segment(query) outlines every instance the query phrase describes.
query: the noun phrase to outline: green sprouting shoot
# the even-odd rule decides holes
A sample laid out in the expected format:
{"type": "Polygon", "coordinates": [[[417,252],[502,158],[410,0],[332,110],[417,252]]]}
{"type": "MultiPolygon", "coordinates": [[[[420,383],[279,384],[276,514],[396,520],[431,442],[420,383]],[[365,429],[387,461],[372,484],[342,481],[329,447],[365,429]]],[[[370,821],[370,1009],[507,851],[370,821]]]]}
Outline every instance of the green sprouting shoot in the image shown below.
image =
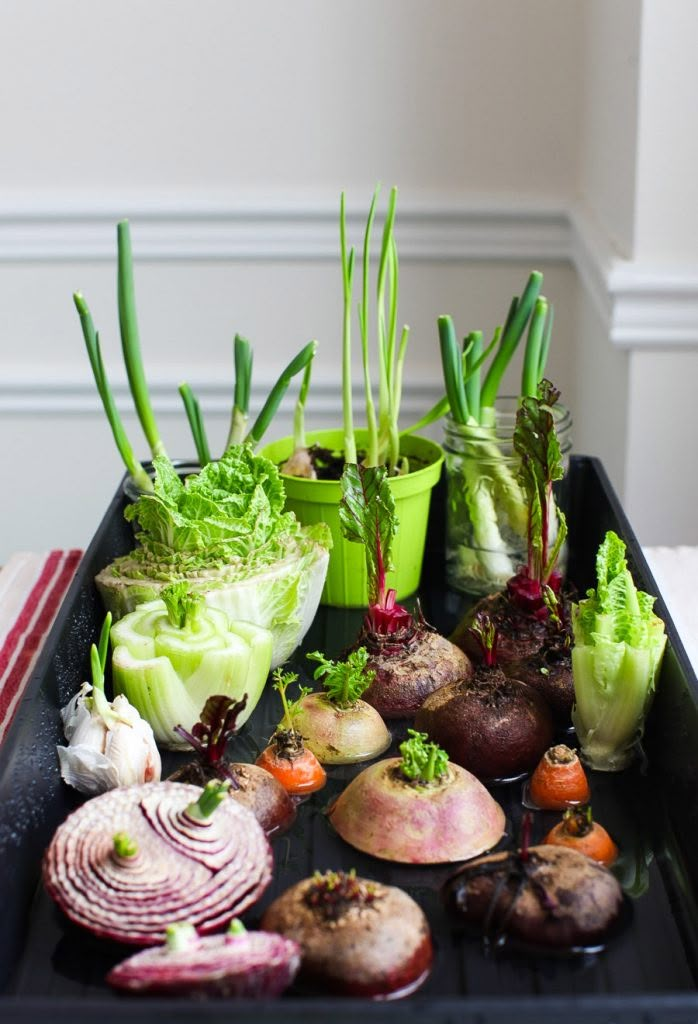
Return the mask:
{"type": "Polygon", "coordinates": [[[165,604],[170,624],[176,628],[191,630],[195,628],[198,615],[204,605],[204,599],[202,595],[190,591],[190,587],[188,581],[179,581],[168,586],[161,591],[161,598],[165,604]]]}
{"type": "Polygon", "coordinates": [[[294,445],[294,450],[305,449],[307,446],[306,442],[305,423],[305,410],[312,372],[312,360],[310,360],[305,367],[294,411],[293,429],[294,445]]]}
{"type": "Polygon", "coordinates": [[[207,782],[198,800],[190,804],[186,809],[187,816],[198,821],[206,821],[226,797],[231,784],[229,780],[212,780],[207,782]]]}
{"type": "Polygon", "coordinates": [[[483,337],[481,331],[474,331],[469,334],[464,343],[463,358],[462,362],[463,366],[464,385],[466,404],[471,416],[479,423],[480,417],[480,398],[481,384],[480,363],[483,353],[483,337]],[[472,365],[472,371],[468,374],[467,369],[472,365]]]}
{"type": "Polygon", "coordinates": [[[120,858],[130,859],[136,856],[138,852],[138,847],[136,842],[125,832],[119,832],[113,835],[113,850],[115,855],[120,858]]]}
{"type": "Polygon", "coordinates": [[[362,354],[368,442],[365,463],[369,466],[378,465],[378,430],[375,406],[373,399],[370,374],[369,347],[369,283],[371,235],[379,189],[378,185],[374,192],[370,206],[364,236],[362,267],[362,299],[358,309],[362,354]]]}
{"type": "Polygon", "coordinates": [[[131,392],[139,419],[153,456],[167,454],[159,433],[150,401],[142,360],[136,311],[132,253],[129,222],[125,220],[118,223],[117,228],[118,258],[118,280],[117,284],[119,320],[123,353],[131,392]]]}
{"type": "Polygon", "coordinates": [[[198,401],[189,385],[185,382],[179,386],[179,392],[182,398],[195,445],[199,463],[202,468],[211,461],[210,451],[200,406],[198,401]]]}
{"type": "Polygon", "coordinates": [[[516,303],[512,302],[507,320],[500,339],[500,344],[487,373],[481,389],[481,408],[494,407],[502,378],[520,341],[539,294],[543,278],[541,272],[533,271],[530,275],[522,296],[516,303]]]}
{"type": "Polygon", "coordinates": [[[226,450],[233,445],[242,443],[246,435],[249,410],[249,403],[253,358],[253,354],[249,341],[236,333],[234,341],[234,357],[235,377],[233,407],[228,437],[225,446],[226,450]]]}
{"type": "Polygon", "coordinates": [[[293,672],[284,672],[280,667],[273,671],[273,688],[279,693],[284,711],[283,721],[286,731],[295,732],[293,721],[299,712],[302,699],[312,691],[311,687],[300,687],[298,696],[295,701],[290,701],[287,696],[288,686],[298,681],[298,674],[293,672]]]}
{"type": "Polygon", "coordinates": [[[189,922],[179,922],[167,926],[165,930],[167,950],[171,952],[181,952],[186,950],[197,944],[198,940],[198,935],[194,926],[189,922]]]}
{"type": "Polygon", "coordinates": [[[452,416],[457,423],[464,425],[468,422],[468,407],[463,375],[461,355],[452,318],[447,315],[438,317],[438,326],[442,365],[447,396],[452,416]]]}
{"type": "Polygon", "coordinates": [[[307,658],[319,663],[313,674],[314,679],[321,679],[327,696],[331,702],[340,708],[347,708],[356,703],[375,678],[375,671],[367,668],[369,654],[365,647],[360,647],[350,653],[344,661],[332,661],[319,651],[308,653],[307,658]]]}
{"type": "Polygon", "coordinates": [[[408,739],[400,744],[400,752],[402,759],[400,767],[403,775],[412,781],[428,784],[438,780],[448,773],[448,754],[435,743],[429,741],[427,734],[413,729],[408,729],[408,739]]]}
{"type": "Polygon", "coordinates": [[[80,320],[84,339],[95,382],[118,450],[129,474],[140,489],[149,492],[153,490],[152,481],[135,456],[116,406],[106,373],[100,347],[99,335],[96,331],[86,300],[80,292],[75,292],[73,298],[80,320]]]}
{"type": "Polygon", "coordinates": [[[101,629],[98,647],[99,660],[101,668],[102,677],[105,671],[108,651],[110,632],[112,621],[112,612],[107,612],[104,620],[101,629]]]}
{"type": "Polygon", "coordinates": [[[230,936],[238,936],[246,934],[247,930],[242,921],[238,918],[234,918],[229,925],[226,934],[230,936]]]}
{"type": "Polygon", "coordinates": [[[521,396],[533,398],[537,397],[540,380],[539,376],[548,311],[548,301],[541,295],[536,301],[529,325],[523,363],[521,386],[521,396]]]}
{"type": "Polygon", "coordinates": [[[347,251],[345,195],[342,191],[340,201],[340,249],[343,285],[343,320],[342,343],[342,390],[344,447],[345,463],[357,463],[357,456],[353,422],[353,400],[351,370],[351,324],[354,260],[355,255],[353,247],[347,251]]]}
{"type": "Polygon", "coordinates": [[[284,369],[273,386],[260,412],[245,439],[246,443],[250,443],[253,447],[257,445],[270,425],[277,410],[294,376],[300,372],[306,370],[312,362],[317,348],[317,342],[313,340],[304,346],[294,357],[284,369]]]}

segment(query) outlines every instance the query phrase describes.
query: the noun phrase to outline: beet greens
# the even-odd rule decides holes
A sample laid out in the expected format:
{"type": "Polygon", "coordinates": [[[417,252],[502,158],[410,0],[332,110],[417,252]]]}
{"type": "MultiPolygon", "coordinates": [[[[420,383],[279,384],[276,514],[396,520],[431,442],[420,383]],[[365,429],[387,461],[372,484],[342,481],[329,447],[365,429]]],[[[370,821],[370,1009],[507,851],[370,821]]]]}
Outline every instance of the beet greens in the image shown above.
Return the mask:
{"type": "Polygon", "coordinates": [[[347,540],[364,544],[368,582],[369,604],[365,625],[370,633],[387,636],[413,628],[414,620],[410,612],[396,601],[396,589],[386,589],[386,573],[391,570],[390,549],[398,525],[393,497],[387,479],[387,472],[385,466],[369,467],[347,463],[341,479],[342,497],[339,508],[342,531],[347,540]]]}
{"type": "Polygon", "coordinates": [[[556,596],[563,580],[556,568],[557,560],[567,533],[566,518],[556,504],[553,493],[553,483],[563,477],[564,468],[552,410],[561,393],[546,379],[540,382],[537,398],[523,397],[517,416],[514,434],[514,446],[521,459],[519,479],[525,491],[528,505],[528,562],[507,582],[507,591],[511,601],[536,618],[543,620],[549,618],[551,601],[549,590],[556,596]],[[551,527],[557,519],[557,533],[551,549],[549,543],[551,527]]]}

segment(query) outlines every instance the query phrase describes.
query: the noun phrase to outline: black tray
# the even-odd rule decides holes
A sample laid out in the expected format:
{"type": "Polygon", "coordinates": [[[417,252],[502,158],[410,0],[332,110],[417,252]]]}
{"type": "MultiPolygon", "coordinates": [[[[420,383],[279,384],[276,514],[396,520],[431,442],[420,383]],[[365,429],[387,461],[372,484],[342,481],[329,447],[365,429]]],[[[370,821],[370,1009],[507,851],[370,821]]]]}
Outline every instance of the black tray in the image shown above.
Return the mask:
{"type": "MultiPolygon", "coordinates": [[[[655,608],[667,624],[669,644],[645,740],[646,759],[620,775],[591,774],[594,811],[618,841],[626,857],[626,874],[647,890],[630,901],[630,919],[601,954],[552,959],[511,951],[486,956],[478,939],[465,936],[440,907],[439,886],[451,870],[390,865],[354,851],[334,835],[321,811],[358,768],[331,768],[329,786],[302,806],[294,829],[275,843],[276,874],[263,903],[246,917],[253,926],[265,904],[293,882],[316,869],[356,867],[358,873],[400,885],[421,903],[430,920],[437,945],[433,974],[418,994],[396,1004],[295,996],[262,1003],[132,999],[113,995],[102,979],[123,951],[78,931],[59,914],[38,883],[41,856],[56,826],[81,799],[60,782],[54,746],[61,739],[58,712],[88,673],[88,647],[98,634],[103,615],[92,580],[96,571],[132,544],[131,530],[122,518],[124,500],[119,489],[84,559],[47,642],[0,757],[0,1021],[49,1021],[57,1015],[72,1022],[161,1021],[349,1022],[361,1019],[432,1024],[492,1024],[505,1021],[532,1024],[542,1021],[687,1024],[698,1021],[698,914],[694,900],[698,887],[698,683],[660,597],[655,608]]],[[[564,498],[571,524],[569,575],[581,592],[593,583],[595,552],[606,530],[613,527],[627,541],[631,568],[639,587],[658,593],[638,545],[599,462],[583,456],[572,457],[564,498]]],[[[451,629],[467,601],[443,588],[443,493],[437,489],[432,511],[422,598],[428,617],[443,630],[451,629]]],[[[303,648],[323,648],[333,657],[357,631],[360,612],[321,609],[303,648]]],[[[267,693],[232,749],[237,760],[253,760],[277,720],[276,695],[267,693]]],[[[520,783],[496,790],[515,835],[520,821],[520,783]]],[[[556,816],[537,814],[533,840],[550,827],[556,816]]],[[[167,756],[166,770],[179,758],[167,756]]]]}

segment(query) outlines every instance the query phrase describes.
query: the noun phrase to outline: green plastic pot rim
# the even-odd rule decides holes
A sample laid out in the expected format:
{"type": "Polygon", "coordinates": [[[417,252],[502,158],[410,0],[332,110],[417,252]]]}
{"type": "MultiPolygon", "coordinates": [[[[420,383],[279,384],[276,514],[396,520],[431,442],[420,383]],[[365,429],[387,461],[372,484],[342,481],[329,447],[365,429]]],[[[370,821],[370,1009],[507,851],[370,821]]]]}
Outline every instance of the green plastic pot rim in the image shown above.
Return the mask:
{"type": "MultiPolygon", "coordinates": [[[[408,457],[415,456],[427,462],[425,466],[401,476],[388,477],[389,482],[396,497],[404,497],[435,485],[439,478],[444,458],[443,447],[437,442],[416,434],[402,436],[401,441],[401,453],[408,457]]],[[[308,479],[281,473],[281,477],[287,490],[289,484],[308,487],[317,492],[319,501],[336,501],[341,491],[340,481],[308,479]]],[[[308,431],[306,438],[307,446],[318,443],[333,450],[339,450],[343,447],[344,435],[340,429],[308,431]]],[[[292,454],[294,441],[291,435],[263,446],[259,453],[278,465],[292,454]]],[[[355,433],[357,444],[360,448],[366,439],[366,432],[358,429],[355,433]]]]}

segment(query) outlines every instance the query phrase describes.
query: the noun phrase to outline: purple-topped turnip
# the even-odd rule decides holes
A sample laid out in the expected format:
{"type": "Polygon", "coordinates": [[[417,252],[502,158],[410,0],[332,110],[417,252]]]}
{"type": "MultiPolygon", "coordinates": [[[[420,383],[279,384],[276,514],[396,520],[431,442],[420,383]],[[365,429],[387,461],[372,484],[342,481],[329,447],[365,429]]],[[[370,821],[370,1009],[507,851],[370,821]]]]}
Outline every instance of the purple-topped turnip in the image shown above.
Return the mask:
{"type": "Polygon", "coordinates": [[[416,864],[436,864],[468,859],[495,846],[504,832],[504,813],[485,788],[472,774],[448,760],[447,754],[424,734],[410,729],[409,738],[399,746],[402,757],[384,759],[368,767],[352,780],[331,806],[328,813],[331,823],[342,838],[356,848],[385,860],[416,864]]]}
{"type": "Polygon", "coordinates": [[[398,888],[356,877],[354,870],[348,873],[328,871],[297,883],[275,900],[263,915],[262,926],[293,939],[300,944],[302,952],[299,982],[313,989],[344,996],[390,999],[408,995],[416,990],[428,976],[433,957],[430,929],[424,913],[413,899],[398,888]]]}
{"type": "Polygon", "coordinates": [[[548,706],[539,693],[517,680],[507,677],[498,666],[497,659],[499,634],[487,616],[481,612],[472,630],[474,637],[481,646],[484,664],[479,665],[472,677],[440,688],[425,701],[415,719],[416,728],[424,730],[438,743],[443,746],[452,760],[485,781],[514,778],[534,768],[553,740],[553,722],[548,706]]]}
{"type": "Polygon", "coordinates": [[[97,935],[130,944],[146,946],[164,943],[167,924],[186,919],[203,934],[218,931],[260,898],[271,879],[272,858],[268,841],[252,812],[226,796],[229,783],[213,782],[202,789],[180,783],[160,782],[114,790],[85,802],[58,828],[43,858],[43,879],[48,892],[72,921],[97,935]]]}
{"type": "Polygon", "coordinates": [[[336,662],[328,659],[319,651],[308,653],[307,658],[319,662],[313,678],[323,680],[324,691],[305,695],[301,698],[294,720],[294,726],[302,734],[305,745],[314,752],[322,764],[351,764],[371,759],[385,752],[391,742],[391,735],[377,710],[359,697],[373,682],[375,673],[367,667],[369,656],[365,648],[359,647],[348,655],[346,659],[336,662]]]}
{"type": "Polygon", "coordinates": [[[428,694],[448,682],[468,676],[473,668],[462,651],[427,624],[420,612],[416,618],[405,608],[397,603],[395,590],[386,588],[386,573],[390,568],[390,548],[397,526],[393,497],[387,482],[385,468],[346,464],[342,478],[342,497],[340,515],[343,533],[347,539],[364,545],[369,589],[369,606],[356,646],[365,646],[369,653],[368,667],[375,672],[374,681],[364,694],[364,699],[378,710],[384,719],[413,717],[428,694]]]}
{"type": "Polygon", "coordinates": [[[180,726],[175,727],[175,732],[190,744],[198,758],[180,767],[169,777],[170,781],[186,783],[204,787],[207,782],[213,779],[230,781],[229,795],[251,810],[268,836],[272,836],[288,829],[296,817],[296,806],[284,788],[273,775],[257,765],[228,761],[224,756],[227,743],[237,731],[237,719],[246,702],[246,696],[237,702],[226,696],[218,695],[208,698],[201,713],[201,718],[190,733],[180,726]]]}
{"type": "Polygon", "coordinates": [[[120,990],[139,995],[148,994],[166,996],[269,998],[277,997],[292,983],[300,965],[300,947],[294,940],[268,932],[248,932],[238,919],[234,919],[225,934],[200,937],[191,924],[181,923],[167,926],[165,945],[141,951],[118,964],[107,975],[107,983],[120,990]]]}

